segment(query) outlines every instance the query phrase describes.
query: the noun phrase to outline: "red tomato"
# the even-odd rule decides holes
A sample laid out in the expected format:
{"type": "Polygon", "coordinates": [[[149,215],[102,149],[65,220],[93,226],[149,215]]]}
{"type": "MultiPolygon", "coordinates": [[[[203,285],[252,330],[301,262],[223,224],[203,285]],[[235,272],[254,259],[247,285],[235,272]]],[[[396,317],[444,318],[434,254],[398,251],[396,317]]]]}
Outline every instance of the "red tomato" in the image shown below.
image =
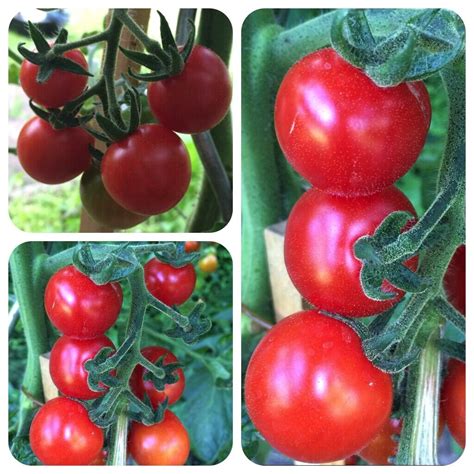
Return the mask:
{"type": "Polygon", "coordinates": [[[177,267],[161,262],[157,259],[153,258],[144,266],[146,287],[153,296],[169,306],[182,304],[191,296],[194,290],[196,282],[196,275],[195,270],[192,264],[188,264],[182,267],[177,267]]]}
{"type": "Polygon", "coordinates": [[[30,442],[33,452],[44,465],[87,465],[94,461],[102,450],[104,439],[103,431],[90,420],[86,408],[79,402],[63,397],[58,397],[49,401],[39,409],[32,422],[30,429],[30,442]]]}
{"type": "Polygon", "coordinates": [[[392,404],[392,385],[390,376],[376,368],[365,356],[360,339],[354,331],[343,323],[323,315],[316,311],[301,311],[280,321],[268,332],[259,344],[250,359],[245,381],[245,399],[249,415],[258,430],[275,449],[296,460],[313,463],[325,463],[346,458],[356,453],[376,435],[390,415],[392,404]]]}
{"type": "Polygon", "coordinates": [[[90,339],[79,339],[66,336],[60,337],[53,346],[50,357],[50,372],[53,382],[61,393],[69,397],[82,399],[86,400],[93,399],[103,396],[105,392],[99,392],[91,390],[88,385],[87,380],[88,373],[84,367],[85,362],[94,358],[97,353],[104,347],[112,347],[115,351],[115,346],[109,338],[103,335],[90,339]]]}
{"type": "Polygon", "coordinates": [[[402,423],[400,419],[390,418],[384,425],[377,435],[358,453],[360,457],[370,464],[377,465],[390,465],[389,458],[396,456],[398,449],[398,442],[393,439],[393,435],[401,435],[402,423]]]}
{"type": "Polygon", "coordinates": [[[102,180],[100,172],[95,166],[91,166],[87,171],[82,174],[80,185],[80,195],[82,204],[88,215],[98,224],[115,229],[126,229],[133,227],[147,219],[147,216],[132,213],[122,207],[112,199],[105,189],[102,180]]]}
{"type": "MultiPolygon", "coordinates": [[[[386,301],[376,301],[366,296],[360,283],[361,262],[354,256],[353,245],[362,236],[372,234],[386,216],[394,211],[407,211],[416,216],[415,210],[403,193],[393,186],[373,195],[349,198],[327,194],[314,189],[307,191],[299,200],[291,211],[287,225],[285,237],[285,262],[289,275],[295,286],[305,299],[318,308],[335,313],[353,317],[373,315],[387,310],[402,298],[404,292],[395,289],[386,282],[383,289],[396,292],[397,296],[386,301]]],[[[417,258],[408,260],[407,266],[414,271],[417,267],[417,258]]]]}
{"type": "Polygon", "coordinates": [[[102,450],[98,455],[89,465],[106,465],[107,463],[107,458],[108,454],[106,450],[102,450]]]}
{"type": "Polygon", "coordinates": [[[129,450],[131,455],[137,464],[142,465],[184,465],[190,453],[190,440],[186,429],[177,416],[170,411],[166,409],[163,420],[159,423],[148,426],[134,422],[132,424],[129,436],[129,450]]]}
{"type": "Polygon", "coordinates": [[[232,87],[229,74],[225,64],[217,54],[205,47],[196,44],[193,49],[182,72],[176,76],[156,82],[149,83],[148,92],[148,102],[153,113],[160,124],[175,131],[183,133],[196,133],[205,131],[214,127],[223,119],[229,108],[232,95],[232,87]]]}
{"type": "Polygon", "coordinates": [[[48,282],[45,292],[45,309],[53,325],[65,335],[80,338],[92,338],[102,334],[114,324],[120,312],[123,297],[120,283],[110,283],[103,285],[97,285],[90,278],[83,274],[73,266],[69,265],[56,272],[48,282]]]}
{"type": "Polygon", "coordinates": [[[455,359],[451,359],[448,364],[448,373],[443,383],[441,395],[441,405],[444,418],[451,434],[458,444],[463,448],[465,447],[465,431],[466,427],[465,400],[466,395],[465,364],[455,359]]]}
{"type": "Polygon", "coordinates": [[[374,193],[391,185],[411,168],[422,150],[431,121],[431,107],[428,92],[422,82],[404,83],[394,87],[379,87],[361,70],[353,66],[340,57],[334,50],[328,48],[311,53],[292,66],[282,81],[277,95],[275,107],[275,127],[280,146],[291,165],[316,188],[330,193],[350,196],[374,193]]]}
{"type": "MultiPolygon", "coordinates": [[[[173,404],[180,399],[185,387],[185,378],[182,368],[177,369],[178,381],[175,383],[165,385],[164,391],[160,391],[156,389],[151,380],[144,380],[143,377],[148,372],[142,365],[137,365],[132,374],[130,381],[130,385],[134,394],[144,401],[145,392],[155,410],[167,397],[169,406],[173,404]]],[[[165,348],[157,346],[149,346],[142,349],[141,352],[144,357],[154,364],[160,357],[164,356],[164,365],[179,362],[174,354],[165,348]]]]}
{"type": "Polygon", "coordinates": [[[194,241],[186,241],[185,244],[185,252],[189,253],[198,251],[200,247],[200,242],[194,241]]]}
{"type": "Polygon", "coordinates": [[[461,245],[455,252],[447,269],[444,279],[444,287],[448,298],[452,305],[461,313],[465,316],[466,294],[466,282],[465,271],[466,264],[465,245],[461,245]]]}
{"type": "Polygon", "coordinates": [[[200,270],[205,273],[212,273],[216,271],[218,267],[218,259],[216,255],[214,254],[208,254],[199,261],[198,264],[200,270]]]}
{"type": "Polygon", "coordinates": [[[17,142],[17,150],[18,158],[25,172],[34,179],[45,184],[60,184],[71,180],[86,170],[91,165],[91,157],[88,146],[94,143],[93,137],[80,127],[55,129],[46,121],[38,117],[32,117],[21,129],[17,142]]]}
{"type": "MultiPolygon", "coordinates": [[[[79,96],[84,90],[87,84],[88,78],[87,76],[56,69],[47,81],[41,84],[36,81],[39,68],[40,67],[24,59],[20,69],[19,78],[21,86],[26,95],[35,102],[47,108],[57,108],[62,106],[79,96]]],[[[79,49],[64,52],[63,56],[79,64],[83,69],[88,70],[88,65],[85,57],[79,49]]]]}
{"type": "Polygon", "coordinates": [[[175,133],[161,125],[153,124],[145,124],[138,127],[135,132],[123,139],[111,145],[107,150],[102,160],[102,177],[104,186],[110,195],[116,202],[129,211],[145,215],[159,214],[167,211],[177,205],[187,191],[191,177],[191,164],[185,145],[175,133]]]}

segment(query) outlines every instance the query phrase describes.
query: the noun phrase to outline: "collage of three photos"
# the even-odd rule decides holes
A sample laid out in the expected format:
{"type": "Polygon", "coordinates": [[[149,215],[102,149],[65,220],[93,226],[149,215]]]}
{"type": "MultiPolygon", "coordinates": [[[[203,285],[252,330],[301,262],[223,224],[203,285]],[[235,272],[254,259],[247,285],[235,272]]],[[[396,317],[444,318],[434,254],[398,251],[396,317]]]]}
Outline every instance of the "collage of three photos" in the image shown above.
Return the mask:
{"type": "Polygon", "coordinates": [[[223,10],[164,8],[26,9],[14,15],[8,30],[9,216],[22,235],[8,262],[8,446],[13,459],[25,465],[215,465],[226,461],[232,451],[258,465],[449,465],[461,457],[466,443],[465,62],[465,26],[459,14],[447,9],[261,9],[250,12],[241,24],[223,10]],[[234,364],[237,347],[241,356],[241,372],[234,364]]]}

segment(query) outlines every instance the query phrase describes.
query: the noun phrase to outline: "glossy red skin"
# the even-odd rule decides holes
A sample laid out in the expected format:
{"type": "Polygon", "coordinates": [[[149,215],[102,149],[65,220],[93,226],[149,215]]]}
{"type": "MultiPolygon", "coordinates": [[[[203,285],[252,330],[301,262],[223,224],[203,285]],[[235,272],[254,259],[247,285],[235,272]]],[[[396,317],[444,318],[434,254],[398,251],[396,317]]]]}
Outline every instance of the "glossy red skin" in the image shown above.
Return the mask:
{"type": "Polygon", "coordinates": [[[169,306],[179,305],[185,302],[192,294],[194,290],[196,282],[196,275],[195,270],[192,264],[188,264],[182,267],[177,267],[161,262],[157,259],[153,258],[144,266],[145,278],[145,283],[148,290],[153,296],[169,306]]]}
{"type": "Polygon", "coordinates": [[[186,241],[185,244],[185,252],[189,253],[198,251],[200,247],[200,242],[194,241],[186,241]]]}
{"type": "MultiPolygon", "coordinates": [[[[35,102],[47,108],[59,108],[79,96],[84,90],[87,84],[88,76],[73,73],[57,69],[52,73],[50,77],[46,82],[41,84],[37,82],[36,78],[39,70],[38,66],[24,59],[20,69],[19,78],[21,87],[27,96],[35,102]]],[[[64,52],[63,56],[77,63],[88,71],[88,66],[86,58],[79,49],[64,52]]]]}
{"type": "Polygon", "coordinates": [[[444,279],[444,287],[448,298],[452,305],[461,313],[465,316],[466,298],[466,262],[465,245],[461,245],[455,252],[447,269],[444,279]]]}
{"type": "Polygon", "coordinates": [[[292,66],[282,81],[277,95],[275,107],[275,128],[282,151],[294,169],[315,187],[326,192],[342,195],[365,195],[379,191],[391,185],[411,168],[423,148],[431,119],[431,106],[428,92],[422,82],[403,83],[395,87],[379,87],[361,70],[351,65],[339,56],[334,50],[328,48],[311,53],[292,66]]]}
{"type": "MultiPolygon", "coordinates": [[[[84,366],[85,362],[94,358],[97,353],[104,347],[112,347],[115,351],[115,346],[109,338],[103,335],[90,339],[79,339],[66,336],[62,336],[57,340],[52,349],[50,357],[50,372],[53,382],[61,393],[66,396],[85,400],[89,400],[101,397],[107,392],[104,391],[94,391],[89,388],[87,382],[88,373],[84,366]]],[[[108,389],[104,385],[103,389],[108,389]]]]}
{"type": "Polygon", "coordinates": [[[87,465],[94,461],[102,450],[104,439],[103,430],[90,421],[86,408],[79,402],[63,397],[58,397],[49,401],[39,409],[32,422],[30,429],[30,442],[32,450],[42,463],[48,465],[87,465]]]}
{"type": "Polygon", "coordinates": [[[217,125],[225,116],[229,108],[232,96],[232,87],[229,74],[226,65],[218,55],[211,50],[200,45],[195,45],[182,72],[176,76],[149,84],[147,97],[151,110],[159,123],[175,131],[183,133],[199,133],[210,129],[217,125]]]}
{"type": "Polygon", "coordinates": [[[121,309],[123,297],[120,283],[110,283],[103,285],[97,285],[88,277],[80,272],[74,266],[70,265],[57,271],[48,282],[45,292],[45,309],[52,323],[59,331],[68,336],[80,338],[91,338],[101,335],[111,327],[116,321],[121,309]]]}
{"type": "Polygon", "coordinates": [[[128,440],[129,452],[137,464],[142,465],[184,465],[190,453],[190,440],[186,429],[177,416],[170,411],[166,409],[163,420],[159,423],[149,426],[134,422],[132,423],[128,440]]]}
{"type": "Polygon", "coordinates": [[[384,425],[380,432],[357,454],[367,462],[373,465],[390,465],[389,458],[396,456],[398,449],[398,442],[394,441],[393,436],[401,434],[402,427],[402,423],[400,419],[390,418],[384,425]]]}
{"type": "Polygon", "coordinates": [[[136,214],[125,209],[115,202],[107,192],[103,184],[100,172],[95,166],[91,166],[87,171],[82,174],[80,185],[80,195],[82,204],[88,215],[98,224],[114,229],[127,229],[133,227],[147,219],[147,216],[136,214]]]}
{"type": "Polygon", "coordinates": [[[466,411],[466,393],[465,364],[455,359],[451,359],[448,364],[448,373],[443,383],[441,395],[441,405],[444,418],[451,434],[458,444],[463,448],[465,447],[466,411]]]}
{"type": "MultiPolygon", "coordinates": [[[[143,401],[146,393],[154,409],[158,409],[156,408],[168,397],[168,406],[176,403],[181,397],[185,387],[185,378],[183,370],[180,368],[176,370],[178,381],[172,384],[166,384],[163,392],[156,389],[151,380],[143,380],[144,375],[148,372],[143,366],[137,365],[134,370],[130,379],[130,385],[134,394],[143,401]]],[[[164,356],[164,365],[178,362],[178,360],[172,352],[162,347],[156,346],[149,346],[141,349],[142,355],[152,363],[156,363],[159,358],[164,356]]]]}
{"type": "Polygon", "coordinates": [[[296,460],[313,463],[324,463],[346,458],[356,453],[376,435],[390,415],[393,395],[391,377],[373,366],[363,353],[360,339],[354,331],[344,324],[314,311],[303,311],[294,314],[277,323],[265,336],[259,344],[251,357],[245,379],[245,400],[249,415],[258,430],[275,449],[296,460]]]}
{"type": "MultiPolygon", "coordinates": [[[[416,216],[415,210],[404,194],[395,187],[390,187],[374,195],[349,198],[327,194],[311,188],[298,201],[291,211],[286,228],[284,249],[286,266],[288,273],[296,288],[306,300],[319,309],[351,317],[361,317],[377,314],[388,309],[401,299],[404,293],[385,282],[384,289],[396,292],[397,296],[388,300],[378,301],[371,299],[364,294],[360,281],[361,262],[354,255],[353,246],[358,239],[365,235],[372,235],[384,218],[393,211],[407,211],[416,216]]],[[[406,265],[414,271],[417,267],[417,258],[409,260],[406,265]]]]}
{"type": "Polygon", "coordinates": [[[38,117],[34,117],[25,123],[19,134],[17,142],[17,152],[20,163],[26,173],[37,181],[47,184],[60,184],[72,180],[90,167],[91,157],[88,146],[94,143],[93,137],[80,127],[67,128],[55,130],[48,122],[38,117]]]}
{"type": "Polygon", "coordinates": [[[188,189],[191,177],[191,166],[189,156],[185,146],[177,134],[162,126],[155,124],[145,124],[138,127],[136,131],[127,137],[111,145],[106,151],[102,161],[102,177],[104,186],[112,198],[124,208],[137,214],[150,215],[163,213],[176,206],[188,189]]]}

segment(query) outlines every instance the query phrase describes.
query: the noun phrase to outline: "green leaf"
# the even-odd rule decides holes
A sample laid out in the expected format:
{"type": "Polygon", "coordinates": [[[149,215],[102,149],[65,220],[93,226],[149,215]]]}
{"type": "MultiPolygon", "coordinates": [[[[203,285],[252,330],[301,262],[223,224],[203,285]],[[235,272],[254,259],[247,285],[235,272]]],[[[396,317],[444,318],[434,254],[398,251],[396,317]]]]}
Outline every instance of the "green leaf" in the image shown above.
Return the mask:
{"type": "Polygon", "coordinates": [[[206,369],[195,371],[187,380],[184,396],[186,402],[176,406],[174,410],[189,432],[193,454],[197,456],[203,463],[212,464],[225,458],[230,451],[232,444],[232,388],[224,388],[216,386],[212,375],[206,369]]]}
{"type": "Polygon", "coordinates": [[[14,62],[10,61],[9,63],[8,72],[8,83],[11,84],[19,84],[19,76],[20,66],[14,62]]]}

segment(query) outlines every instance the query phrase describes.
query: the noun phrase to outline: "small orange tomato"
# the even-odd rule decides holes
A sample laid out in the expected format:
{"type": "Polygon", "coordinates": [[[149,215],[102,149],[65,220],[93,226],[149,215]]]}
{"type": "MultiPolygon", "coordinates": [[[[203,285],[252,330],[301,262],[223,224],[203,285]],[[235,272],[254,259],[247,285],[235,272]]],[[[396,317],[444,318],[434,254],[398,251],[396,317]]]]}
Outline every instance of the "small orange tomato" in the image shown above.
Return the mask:
{"type": "Polygon", "coordinates": [[[199,250],[200,246],[200,242],[194,241],[186,241],[185,244],[185,252],[188,253],[195,252],[199,250]]]}
{"type": "Polygon", "coordinates": [[[198,262],[198,266],[201,271],[205,273],[211,273],[215,272],[218,267],[218,259],[216,255],[214,254],[209,254],[203,258],[198,262]]]}

